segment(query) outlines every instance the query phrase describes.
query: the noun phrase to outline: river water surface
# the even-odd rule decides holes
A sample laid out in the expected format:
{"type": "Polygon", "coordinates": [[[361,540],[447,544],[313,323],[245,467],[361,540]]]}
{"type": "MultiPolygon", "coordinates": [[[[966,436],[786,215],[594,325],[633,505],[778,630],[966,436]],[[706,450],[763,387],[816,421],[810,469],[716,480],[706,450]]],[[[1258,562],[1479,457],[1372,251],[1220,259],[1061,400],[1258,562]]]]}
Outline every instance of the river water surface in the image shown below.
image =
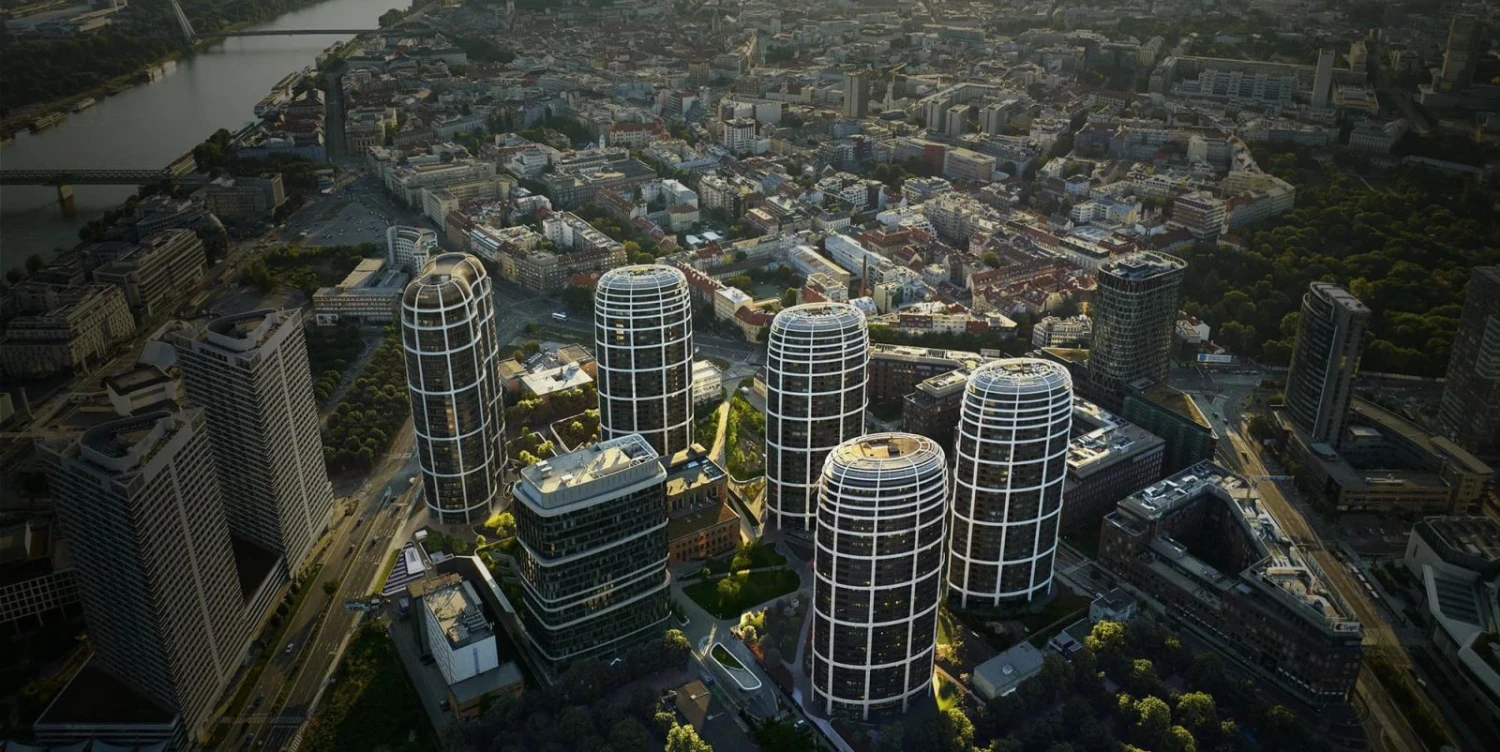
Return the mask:
{"type": "MultiPolygon", "coordinates": [[[[317,53],[349,35],[230,38],[175,64],[169,64],[160,79],[111,97],[101,97],[97,105],[81,113],[70,113],[64,123],[39,133],[19,132],[13,145],[0,150],[0,166],[9,169],[62,168],[128,168],[161,169],[220,128],[236,129],[255,119],[253,107],[284,75],[314,63],[317,53]]],[[[75,186],[77,215],[67,220],[61,216],[54,187],[7,186],[0,189],[0,270],[18,265],[32,252],[51,258],[55,248],[72,246],[83,223],[121,202],[135,190],[130,186],[75,186]]],[[[378,16],[393,7],[407,5],[403,0],[329,0],[250,28],[257,29],[376,28],[378,16]]]]}

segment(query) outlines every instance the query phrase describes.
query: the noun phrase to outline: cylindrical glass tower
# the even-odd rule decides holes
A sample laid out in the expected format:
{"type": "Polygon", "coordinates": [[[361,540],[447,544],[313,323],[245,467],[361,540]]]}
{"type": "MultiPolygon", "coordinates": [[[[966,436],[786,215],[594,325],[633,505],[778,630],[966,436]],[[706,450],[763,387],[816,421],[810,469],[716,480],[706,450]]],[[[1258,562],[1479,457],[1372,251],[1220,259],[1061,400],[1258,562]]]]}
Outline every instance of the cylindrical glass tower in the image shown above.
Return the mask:
{"type": "Polygon", "coordinates": [[[480,261],[464,253],[445,253],[429,260],[419,276],[406,286],[401,307],[401,323],[409,392],[419,463],[423,473],[426,504],[446,522],[482,522],[500,497],[504,460],[504,420],[496,360],[497,349],[490,281],[480,261]]]}
{"type": "Polygon", "coordinates": [[[942,449],[932,440],[915,434],[881,433],[848,440],[828,454],[823,470],[820,502],[817,506],[811,670],[814,702],[824,713],[862,719],[902,712],[931,689],[941,580],[948,470],[942,449]]]}
{"type": "Polygon", "coordinates": [[[618,268],[604,273],[595,290],[595,328],[601,441],[639,433],[665,458],[693,443],[692,363],[694,354],[691,305],[685,276],[677,269],[662,265],[638,265],[618,268]]]}
{"type": "Polygon", "coordinates": [[[956,443],[947,582],[958,607],[995,606],[1036,598],[1050,592],[1058,533],[1072,417],[1072,381],[1066,369],[1059,364],[1036,359],[1005,359],[984,364],[969,377],[962,403],[956,443]]]}
{"type": "Polygon", "coordinates": [[[818,481],[827,453],[843,442],[863,434],[869,348],[867,325],[863,313],[851,305],[840,303],[817,303],[786,308],[774,318],[768,336],[765,464],[767,521],[787,530],[810,530],[814,523],[818,481]]]}

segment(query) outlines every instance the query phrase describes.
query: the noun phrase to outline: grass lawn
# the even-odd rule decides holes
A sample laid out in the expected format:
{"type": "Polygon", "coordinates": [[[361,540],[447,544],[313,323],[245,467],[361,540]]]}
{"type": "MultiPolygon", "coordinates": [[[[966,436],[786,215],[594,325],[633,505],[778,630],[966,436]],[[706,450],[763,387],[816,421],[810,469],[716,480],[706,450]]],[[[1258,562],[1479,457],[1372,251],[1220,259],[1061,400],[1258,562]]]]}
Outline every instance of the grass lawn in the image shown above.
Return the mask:
{"type": "Polygon", "coordinates": [[[948,645],[953,642],[954,634],[954,628],[951,622],[953,617],[944,608],[939,614],[938,623],[937,644],[942,645],[948,645]]]}
{"type": "Polygon", "coordinates": [[[712,655],[716,660],[727,668],[737,670],[745,670],[743,664],[737,659],[721,644],[715,644],[711,652],[712,655]]]}
{"type": "Polygon", "coordinates": [[[732,576],[741,583],[737,596],[727,601],[721,599],[718,592],[718,580],[704,580],[684,587],[685,594],[701,607],[714,616],[721,619],[737,617],[752,607],[794,591],[800,586],[800,580],[795,572],[783,569],[774,571],[732,576]]]}
{"type": "MultiPolygon", "coordinates": [[[[774,546],[758,542],[750,551],[749,564],[739,568],[744,569],[752,569],[786,565],[786,557],[775,550],[774,546]]],[[[705,561],[704,570],[710,574],[725,574],[729,572],[735,555],[731,553],[705,561]]]]}
{"type": "Polygon", "coordinates": [[[950,708],[959,706],[962,701],[963,691],[955,684],[940,674],[934,673],[934,693],[939,711],[944,712],[950,708]]]}
{"type": "Polygon", "coordinates": [[[382,749],[398,752],[426,752],[440,749],[439,742],[389,637],[381,626],[372,624],[365,626],[350,644],[335,674],[336,682],[308,727],[305,749],[311,752],[382,749]]]}

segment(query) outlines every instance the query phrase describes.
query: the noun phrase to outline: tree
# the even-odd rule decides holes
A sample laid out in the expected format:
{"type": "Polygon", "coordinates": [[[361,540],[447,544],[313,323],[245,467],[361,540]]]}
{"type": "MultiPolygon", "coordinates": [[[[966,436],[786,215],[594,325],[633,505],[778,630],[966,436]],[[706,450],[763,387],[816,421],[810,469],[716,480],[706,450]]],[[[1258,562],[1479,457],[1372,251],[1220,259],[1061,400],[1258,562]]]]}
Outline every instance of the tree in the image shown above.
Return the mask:
{"type": "Polygon", "coordinates": [[[997,253],[993,251],[989,251],[984,253],[981,259],[987,266],[993,269],[1000,267],[1000,259],[997,253]]]}
{"type": "Polygon", "coordinates": [[[648,752],[651,747],[651,742],[646,729],[639,721],[633,718],[625,718],[614,725],[610,732],[610,742],[616,752],[648,752]]]}
{"type": "Polygon", "coordinates": [[[700,738],[695,729],[690,725],[674,724],[668,732],[666,739],[665,752],[713,752],[713,747],[700,738]]]}
{"type": "Polygon", "coordinates": [[[1171,723],[1171,712],[1169,707],[1162,699],[1152,696],[1148,696],[1136,701],[1134,708],[1137,716],[1133,731],[1135,741],[1149,749],[1157,749],[1165,738],[1171,723]]]}
{"type": "Polygon", "coordinates": [[[24,269],[20,267],[12,267],[6,271],[6,280],[11,284],[16,284],[25,279],[27,275],[24,269]]]}
{"type": "Polygon", "coordinates": [[[534,355],[540,351],[540,343],[534,340],[527,340],[523,345],[524,352],[529,355],[534,355]]]}
{"type": "MultiPolygon", "coordinates": [[[[760,724],[754,730],[752,738],[765,752],[813,752],[816,748],[811,729],[805,726],[800,729],[790,721],[773,719],[760,724]]],[[[893,749],[900,750],[899,741],[893,749]]],[[[899,740],[899,730],[896,735],[899,740]]]]}
{"type": "Polygon", "coordinates": [[[1215,701],[1212,696],[1200,691],[1194,691],[1179,696],[1175,716],[1179,723],[1200,736],[1207,730],[1218,729],[1218,719],[1215,701]]]}
{"type": "Polygon", "coordinates": [[[720,580],[716,586],[716,593],[722,606],[736,602],[739,596],[741,587],[739,580],[736,576],[726,576],[720,580]]]}
{"type": "Polygon", "coordinates": [[[40,254],[33,253],[26,258],[25,263],[25,267],[28,274],[34,274],[44,268],[45,262],[40,254]]]}
{"type": "Polygon", "coordinates": [[[1132,663],[1129,677],[1126,683],[1132,692],[1138,695],[1161,694],[1162,683],[1151,660],[1147,659],[1135,659],[1132,663]]]}
{"type": "Polygon", "coordinates": [[[337,591],[339,587],[339,581],[335,579],[333,580],[325,581],[322,586],[323,591],[330,596],[334,595],[337,591]]]}
{"type": "Polygon", "coordinates": [[[1085,647],[1098,656],[1119,656],[1123,650],[1125,642],[1125,625],[1119,622],[1104,620],[1094,625],[1090,633],[1085,639],[1085,647]]]}
{"type": "Polygon", "coordinates": [[[783,306],[788,308],[796,305],[797,303],[799,292],[796,288],[789,288],[783,293],[782,300],[783,306]]]}
{"type": "Polygon", "coordinates": [[[1191,732],[1182,726],[1176,725],[1169,729],[1161,748],[1165,752],[1197,752],[1196,740],[1191,732]]]}

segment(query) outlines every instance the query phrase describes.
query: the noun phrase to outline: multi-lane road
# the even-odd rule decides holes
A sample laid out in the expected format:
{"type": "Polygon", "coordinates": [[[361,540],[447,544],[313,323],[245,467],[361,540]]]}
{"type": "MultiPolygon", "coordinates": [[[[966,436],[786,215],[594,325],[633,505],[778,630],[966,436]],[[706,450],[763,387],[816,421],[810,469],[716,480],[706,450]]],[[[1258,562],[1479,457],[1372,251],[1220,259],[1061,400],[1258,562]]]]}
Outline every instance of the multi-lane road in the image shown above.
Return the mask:
{"type": "Polygon", "coordinates": [[[368,597],[408,512],[421,506],[415,500],[419,485],[409,484],[413,472],[411,456],[412,428],[408,422],[393,441],[391,451],[353,498],[354,512],[338,519],[330,529],[320,554],[322,566],[316,577],[302,586],[307,590],[296,611],[288,615],[289,624],[284,643],[264,647],[274,652],[250,695],[252,699],[232,721],[232,732],[220,749],[280,750],[289,747],[310,717],[314,703],[338,659],[361,614],[344,608],[344,603],[368,597]],[[324,588],[333,587],[331,595],[324,588]]]}

